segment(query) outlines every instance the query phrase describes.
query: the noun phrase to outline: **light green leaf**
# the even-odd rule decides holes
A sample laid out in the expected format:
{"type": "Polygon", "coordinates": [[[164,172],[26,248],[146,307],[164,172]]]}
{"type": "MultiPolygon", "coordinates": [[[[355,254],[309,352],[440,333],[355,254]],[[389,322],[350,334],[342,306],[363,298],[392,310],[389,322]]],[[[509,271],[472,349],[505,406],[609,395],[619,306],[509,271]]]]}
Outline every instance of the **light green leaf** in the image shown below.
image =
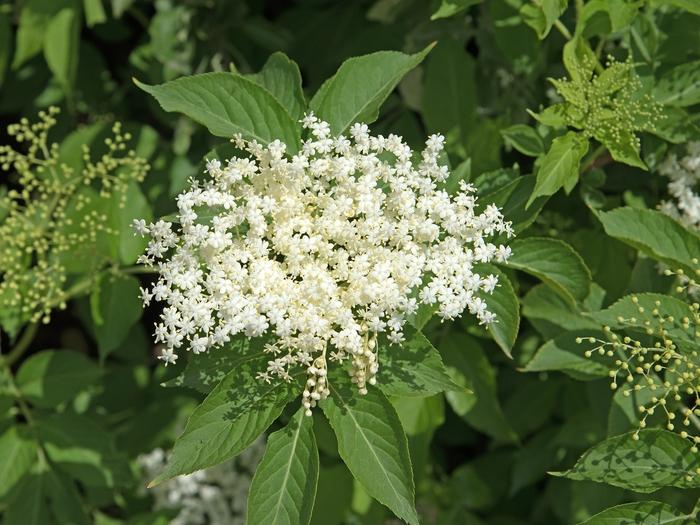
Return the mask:
{"type": "Polygon", "coordinates": [[[524,21],[535,30],[540,39],[544,39],[548,34],[551,28],[567,8],[568,4],[568,0],[534,0],[530,3],[527,3],[521,7],[520,13],[524,21]]]}
{"type": "Polygon", "coordinates": [[[652,0],[651,3],[653,5],[667,5],[686,10],[691,13],[696,15],[700,15],[700,4],[698,4],[697,0],[652,0]]]}
{"type": "Polygon", "coordinates": [[[700,237],[687,229],[673,219],[658,211],[626,207],[621,207],[608,212],[601,212],[598,216],[604,227],[607,234],[628,244],[657,260],[664,262],[674,268],[681,268],[689,274],[694,274],[697,264],[692,261],[700,255],[700,237]]]}
{"type": "Polygon", "coordinates": [[[637,525],[692,525],[697,522],[694,520],[696,514],[688,515],[681,512],[667,504],[654,501],[646,501],[625,504],[606,509],[578,525],[622,525],[626,523],[637,525]]]}
{"type": "Polygon", "coordinates": [[[255,378],[256,373],[265,369],[268,357],[250,361],[240,365],[227,374],[224,378],[195,410],[189,419],[183,433],[176,441],[170,458],[164,470],[151,482],[152,486],[182,474],[186,474],[218,464],[233,457],[242,451],[260,435],[278,417],[289,400],[300,392],[298,382],[287,383],[279,381],[269,384],[255,378]]]}
{"type": "Polygon", "coordinates": [[[547,339],[552,338],[564,331],[589,330],[596,330],[600,328],[600,324],[583,315],[581,311],[569,301],[565,300],[550,287],[543,284],[539,284],[530,289],[522,300],[522,315],[547,339]]]}
{"type": "Polygon", "coordinates": [[[73,398],[77,393],[90,386],[102,376],[101,371],[94,362],[82,354],[67,350],[46,350],[33,355],[22,364],[17,375],[17,385],[23,396],[37,406],[46,407],[54,407],[73,398]]]}
{"type": "Polygon", "coordinates": [[[595,134],[595,138],[601,142],[609,151],[613,159],[631,166],[640,168],[645,171],[649,169],[640,157],[640,149],[633,134],[628,131],[621,130],[615,133],[604,131],[595,134]]]}
{"type": "Polygon", "coordinates": [[[447,366],[453,368],[467,380],[476,397],[476,401],[468,412],[459,415],[475,428],[497,439],[510,442],[517,441],[517,436],[505,417],[498,399],[495,370],[488,360],[484,351],[476,339],[465,334],[451,333],[440,341],[439,349],[447,366]]]}
{"type": "Polygon", "coordinates": [[[433,20],[450,17],[464,11],[473,5],[479,4],[483,0],[441,0],[439,7],[431,16],[431,20],[433,20]]]}
{"type": "Polygon", "coordinates": [[[454,130],[462,144],[466,143],[467,137],[474,127],[476,119],[476,86],[475,81],[476,65],[472,57],[453,39],[448,38],[441,40],[426,62],[422,98],[422,115],[430,133],[440,133],[447,136],[454,130]]]}
{"type": "Polygon", "coordinates": [[[113,212],[118,222],[119,234],[119,255],[122,262],[126,265],[130,265],[135,263],[140,255],[143,254],[148,242],[148,238],[135,234],[132,225],[134,219],[143,219],[149,222],[153,219],[151,208],[146,198],[137,183],[131,182],[128,187],[126,193],[126,199],[123,206],[120,207],[121,194],[117,193],[114,194],[113,203],[113,212]]]}
{"type": "Polygon", "coordinates": [[[106,22],[107,18],[103,4],[103,0],[83,0],[84,11],[85,11],[86,22],[89,27],[106,22]]]}
{"type": "Polygon", "coordinates": [[[660,78],[653,92],[655,99],[662,104],[666,105],[682,107],[691,106],[700,103],[700,60],[679,65],[664,73],[660,78]]]}
{"type": "Polygon", "coordinates": [[[56,14],[47,26],[44,42],[44,56],[51,71],[66,92],[71,92],[77,72],[79,53],[79,37],[80,25],[77,11],[72,8],[65,8],[56,14]]]}
{"type": "Polygon", "coordinates": [[[570,245],[558,239],[534,238],[517,239],[509,244],[513,252],[505,265],[526,272],[540,279],[567,300],[573,303],[581,301],[587,297],[590,291],[591,277],[590,271],[581,257],[570,245]]]}
{"type": "Polygon", "coordinates": [[[127,459],[116,448],[111,435],[90,418],[68,412],[60,414],[55,414],[37,421],[38,436],[50,461],[68,474],[87,486],[112,488],[124,485],[131,477],[127,459]]]}
{"type": "Polygon", "coordinates": [[[554,139],[550,148],[543,158],[537,173],[537,179],[534,190],[527,204],[528,208],[534,202],[537,197],[552,195],[565,186],[570,187],[578,180],[579,174],[580,161],[588,150],[588,140],[576,133],[569,131],[564,135],[554,139]]]}
{"type": "Polygon", "coordinates": [[[378,385],[385,394],[392,396],[422,397],[446,391],[462,389],[452,382],[443,364],[439,353],[422,333],[409,326],[405,326],[404,331],[405,341],[398,345],[390,345],[387,340],[381,339],[379,343],[379,364],[380,364],[378,385]]]}
{"type": "Polygon", "coordinates": [[[396,411],[404,430],[408,436],[415,436],[429,432],[432,432],[444,423],[444,402],[442,394],[425,397],[404,397],[390,398],[392,405],[396,411]]]}
{"type": "Polygon", "coordinates": [[[610,364],[601,360],[596,352],[589,358],[585,357],[585,352],[599,345],[588,341],[588,337],[603,338],[604,334],[598,331],[582,331],[580,332],[566,332],[547,342],[539,348],[531,360],[522,371],[528,372],[561,371],[579,380],[590,380],[608,376],[610,364]],[[581,344],[576,342],[577,337],[581,337],[581,344]]]}
{"type": "Polygon", "coordinates": [[[250,76],[249,78],[269,91],[289,113],[296,122],[302,117],[307,105],[303,92],[301,74],[297,64],[280,51],[271,55],[259,73],[250,76]]]}
{"type": "Polygon", "coordinates": [[[254,139],[263,144],[267,144],[276,139],[283,141],[287,146],[289,153],[295,153],[300,143],[300,128],[280,102],[266,89],[249,79],[231,73],[217,72],[185,77],[155,86],[150,86],[135,80],[136,85],[154,97],[165,111],[182,113],[208,128],[212,135],[229,138],[238,133],[249,139],[254,139]]]}
{"type": "Polygon", "coordinates": [[[313,418],[305,416],[302,407],[286,427],[270,435],[264,456],[257,468],[251,484],[247,510],[247,524],[252,525],[306,525],[310,521],[315,498],[319,472],[319,458],[313,431],[313,418]]]}
{"type": "Polygon", "coordinates": [[[644,388],[639,390],[632,389],[618,389],[613,397],[608,415],[608,428],[607,432],[608,436],[613,436],[628,432],[639,428],[639,406],[647,406],[657,393],[648,388],[644,388]]]}
{"type": "Polygon", "coordinates": [[[37,445],[27,434],[27,427],[18,425],[8,428],[0,437],[0,458],[4,458],[0,462],[0,498],[4,497],[22,478],[27,472],[35,461],[37,456],[37,445]]]}
{"type": "Polygon", "coordinates": [[[338,449],[340,456],[353,474],[370,496],[388,507],[399,517],[411,525],[417,525],[419,521],[414,502],[414,483],[407,441],[399,419],[392,405],[378,389],[370,387],[368,394],[361,397],[347,380],[330,381],[331,396],[321,403],[321,407],[329,420],[338,440],[338,449]]]}
{"type": "Polygon", "coordinates": [[[408,55],[394,51],[382,51],[346,60],[340,67],[337,72],[322,85],[311,100],[310,107],[318,117],[329,123],[333,134],[341,134],[354,122],[373,123],[378,116],[380,107],[406,73],[418,65],[425,57],[433,46],[429,46],[422,51],[413,55],[408,55]]]}
{"type": "Polygon", "coordinates": [[[700,487],[700,476],[695,472],[700,463],[700,457],[692,451],[689,441],[670,431],[655,429],[639,430],[639,440],[633,440],[634,432],[610,438],[594,446],[583,454],[572,469],[556,474],[575,480],[591,480],[643,493],[648,493],[664,487],[693,488],[700,487]]]}
{"type": "Polygon", "coordinates": [[[488,325],[488,330],[497,344],[507,356],[511,358],[511,350],[518,335],[520,324],[520,306],[519,302],[509,278],[494,266],[489,264],[480,264],[475,269],[482,277],[491,274],[498,276],[498,284],[491,294],[479,292],[478,296],[487,304],[488,310],[495,314],[496,319],[488,325]]]}
{"type": "Polygon", "coordinates": [[[107,277],[100,284],[99,299],[98,303],[100,317],[105,320],[104,324],[95,328],[94,333],[101,359],[105,358],[109,353],[118,348],[127,336],[131,328],[140,317],[144,307],[140,299],[139,282],[136,278],[127,275],[107,277]]]}
{"type": "Polygon", "coordinates": [[[528,156],[537,157],[545,152],[544,142],[540,136],[534,129],[529,126],[521,124],[516,124],[499,131],[504,138],[505,142],[520,152],[528,156]]]}
{"type": "Polygon", "coordinates": [[[44,44],[45,36],[48,26],[55,14],[67,7],[75,7],[75,0],[53,0],[49,2],[45,0],[28,0],[22,4],[19,20],[19,26],[17,30],[15,52],[12,65],[12,69],[17,69],[41,51],[44,44]]]}
{"type": "Polygon", "coordinates": [[[345,516],[350,507],[353,491],[353,477],[343,463],[337,463],[331,466],[321,465],[319,479],[317,495],[311,525],[340,525],[344,522],[345,516]]]}

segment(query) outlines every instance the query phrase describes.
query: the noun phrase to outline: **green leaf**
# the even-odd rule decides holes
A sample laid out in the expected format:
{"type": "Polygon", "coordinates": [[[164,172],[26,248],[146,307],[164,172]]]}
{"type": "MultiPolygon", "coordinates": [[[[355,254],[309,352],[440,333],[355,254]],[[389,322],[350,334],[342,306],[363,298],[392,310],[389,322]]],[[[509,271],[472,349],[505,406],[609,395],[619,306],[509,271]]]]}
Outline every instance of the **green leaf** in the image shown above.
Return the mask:
{"type": "Polygon", "coordinates": [[[269,91],[289,113],[296,122],[302,117],[307,105],[303,92],[301,74],[297,64],[281,52],[275,52],[270,56],[260,72],[249,77],[252,80],[269,91]]]}
{"type": "Polygon", "coordinates": [[[652,0],[651,3],[653,5],[667,5],[686,10],[691,13],[696,15],[700,15],[700,5],[694,0],[652,0]]]}
{"type": "Polygon", "coordinates": [[[496,319],[488,325],[488,330],[497,344],[507,356],[511,358],[511,351],[517,337],[520,326],[520,304],[509,278],[494,266],[489,264],[481,264],[476,267],[477,272],[482,275],[493,274],[498,277],[498,284],[491,294],[479,292],[478,296],[486,302],[489,310],[496,315],[496,319]]]}
{"type": "Polygon", "coordinates": [[[332,77],[325,81],[311,100],[310,107],[318,117],[328,122],[334,135],[341,134],[354,122],[373,123],[378,116],[380,107],[406,73],[418,65],[425,57],[433,46],[429,46],[422,51],[413,55],[408,55],[394,51],[382,51],[346,60],[332,77]]]}
{"type": "Polygon", "coordinates": [[[37,421],[38,436],[50,461],[66,473],[88,486],[113,488],[124,485],[131,477],[127,460],[116,448],[113,441],[113,436],[88,417],[67,412],[60,414],[55,414],[37,421]]]}
{"type": "Polygon", "coordinates": [[[150,86],[135,80],[136,85],[154,97],[165,111],[182,113],[208,128],[212,135],[229,138],[240,132],[246,139],[254,139],[263,144],[267,144],[276,139],[283,141],[287,146],[289,153],[296,153],[300,143],[300,128],[280,102],[266,89],[249,79],[231,73],[217,72],[185,77],[155,86],[150,86]]]}
{"type": "Polygon", "coordinates": [[[427,397],[400,397],[390,398],[392,405],[396,411],[402,426],[408,436],[416,436],[430,432],[431,433],[444,423],[444,403],[443,396],[439,395],[435,395],[427,397]]]}
{"type": "Polygon", "coordinates": [[[534,202],[537,197],[552,195],[564,186],[570,187],[578,180],[579,174],[580,161],[588,150],[588,140],[576,133],[569,131],[564,135],[554,139],[550,148],[543,158],[537,173],[537,179],[534,190],[527,204],[528,208],[534,202]]]}
{"type": "Polygon", "coordinates": [[[44,42],[44,56],[51,71],[66,92],[71,92],[77,72],[80,23],[76,9],[66,8],[56,14],[47,26],[44,42]]]}
{"type": "Polygon", "coordinates": [[[476,339],[465,334],[450,333],[440,341],[439,349],[447,366],[452,367],[466,378],[476,397],[476,402],[468,412],[459,415],[475,428],[499,440],[511,442],[517,441],[517,436],[506,419],[498,399],[495,370],[488,360],[484,351],[476,339]]]}
{"type": "Polygon", "coordinates": [[[195,410],[188,420],[184,431],[176,441],[170,458],[164,470],[151,482],[152,486],[182,474],[186,474],[218,464],[233,457],[242,451],[260,435],[278,417],[289,400],[301,391],[298,382],[287,383],[279,381],[268,384],[255,378],[256,373],[265,369],[268,358],[264,358],[246,362],[229,372],[224,378],[195,410]]]}
{"type": "Polygon", "coordinates": [[[700,59],[696,61],[682,64],[671,69],[663,74],[659,79],[654,89],[653,93],[656,100],[662,104],[667,105],[681,107],[691,106],[700,103],[700,59]]]}
{"type": "Polygon", "coordinates": [[[353,483],[352,476],[344,464],[338,463],[332,466],[321,465],[317,495],[311,525],[339,525],[343,522],[350,507],[353,490],[353,483]]]}
{"type": "Polygon", "coordinates": [[[518,177],[510,183],[498,190],[480,197],[481,201],[492,203],[499,207],[505,217],[512,222],[514,231],[518,233],[524,230],[532,224],[536,219],[548,198],[545,196],[536,198],[532,203],[528,204],[528,201],[533,192],[536,182],[535,176],[531,175],[527,175],[518,177]]]}
{"type": "Polygon", "coordinates": [[[69,478],[58,471],[50,471],[44,472],[46,490],[48,496],[50,507],[58,523],[65,525],[88,525],[92,522],[83,509],[81,499],[74,485],[69,478]]]}
{"type": "Polygon", "coordinates": [[[464,11],[473,5],[479,4],[483,0],[441,0],[439,7],[431,16],[431,20],[435,20],[443,18],[448,18],[464,11]]]}
{"type": "Polygon", "coordinates": [[[139,281],[131,276],[123,275],[106,278],[100,283],[99,304],[99,315],[106,321],[103,325],[95,328],[95,334],[101,359],[105,358],[109,353],[118,348],[125,339],[134,324],[141,316],[143,309],[139,291],[139,281]]]}
{"type": "Polygon", "coordinates": [[[417,525],[419,521],[415,508],[413,476],[407,441],[399,419],[392,405],[378,389],[370,387],[368,394],[362,396],[345,380],[330,381],[331,396],[321,403],[321,407],[329,420],[338,440],[338,450],[341,457],[352,473],[371,497],[390,508],[397,516],[411,525],[417,525]]]}
{"type": "Polygon", "coordinates": [[[656,393],[647,387],[640,390],[633,389],[618,389],[613,397],[608,416],[608,436],[613,436],[628,432],[639,428],[639,416],[638,407],[643,405],[647,406],[656,393]]]}
{"type": "Polygon", "coordinates": [[[390,345],[383,337],[379,343],[379,355],[380,369],[378,375],[378,386],[386,395],[395,396],[422,397],[446,391],[462,389],[452,382],[443,364],[439,353],[422,333],[407,325],[404,329],[404,335],[406,340],[399,345],[390,345]]]}
{"type": "Polygon", "coordinates": [[[449,135],[454,129],[463,145],[474,127],[476,119],[476,86],[475,82],[476,66],[474,59],[457,42],[450,38],[441,40],[426,62],[421,106],[423,116],[429,132],[449,135]]]}
{"type": "Polygon", "coordinates": [[[631,166],[639,168],[646,171],[648,168],[641,158],[640,155],[639,147],[633,134],[628,131],[621,130],[614,133],[607,131],[603,131],[595,135],[595,138],[601,142],[609,151],[613,159],[631,166]]]}
{"type": "Polygon", "coordinates": [[[505,265],[530,274],[541,280],[568,301],[573,303],[584,300],[590,292],[591,280],[591,274],[584,261],[576,251],[566,243],[557,239],[531,237],[533,238],[517,239],[509,244],[513,252],[505,265]]]}
{"type": "Polygon", "coordinates": [[[120,202],[121,196],[118,192],[114,194],[113,203],[113,212],[118,222],[119,234],[119,255],[122,263],[126,265],[130,265],[135,263],[140,255],[143,254],[148,243],[148,239],[135,234],[133,230],[132,225],[134,219],[143,219],[149,222],[152,220],[152,212],[148,201],[141,190],[138,184],[133,182],[127,187],[125,205],[120,207],[120,202]]]}
{"type": "Polygon", "coordinates": [[[107,18],[103,4],[103,0],[83,0],[84,11],[85,11],[86,22],[89,27],[106,22],[107,18]]]}
{"type": "Polygon", "coordinates": [[[681,268],[689,274],[694,274],[697,264],[692,261],[700,255],[700,237],[687,229],[673,219],[658,211],[626,207],[621,207],[608,212],[601,212],[598,216],[607,234],[628,244],[657,260],[664,262],[673,268],[681,268]]]}
{"type": "Polygon", "coordinates": [[[17,385],[23,396],[36,405],[42,407],[54,407],[73,398],[79,392],[93,384],[101,377],[102,373],[95,363],[84,355],[77,352],[66,350],[46,350],[33,355],[22,364],[17,375],[17,385]]]}
{"type": "Polygon", "coordinates": [[[0,464],[0,499],[7,495],[10,491],[23,477],[29,470],[36,459],[37,455],[37,444],[28,436],[27,427],[18,425],[8,428],[0,437],[0,458],[3,458],[0,464]]]}
{"type": "Polygon", "coordinates": [[[656,429],[639,430],[639,440],[632,439],[635,433],[630,433],[610,438],[594,446],[583,454],[572,469],[556,474],[575,480],[591,480],[643,493],[648,493],[664,487],[693,488],[700,487],[700,476],[696,472],[700,462],[700,457],[692,451],[689,441],[672,432],[656,429]]]}
{"type": "Polygon", "coordinates": [[[667,504],[654,501],[646,501],[625,504],[606,509],[578,525],[622,525],[626,523],[637,525],[692,525],[697,522],[695,520],[695,515],[688,515],[681,512],[667,504]]]}
{"type": "Polygon", "coordinates": [[[596,352],[591,358],[586,358],[584,352],[598,345],[598,343],[590,343],[587,337],[601,338],[605,335],[598,331],[582,331],[580,332],[566,332],[547,342],[539,348],[531,360],[522,371],[529,372],[560,371],[580,380],[590,380],[608,376],[610,365],[604,361],[599,360],[596,352]],[[582,338],[582,343],[576,343],[577,336],[582,338]]]}
{"type": "Polygon", "coordinates": [[[533,0],[532,3],[525,4],[520,8],[520,13],[524,21],[535,30],[540,39],[544,39],[548,34],[551,28],[566,9],[568,4],[568,0],[533,0]]]}
{"type": "Polygon", "coordinates": [[[685,346],[680,343],[685,343],[691,347],[697,347],[694,324],[683,327],[683,318],[693,319],[695,314],[690,305],[683,301],[666,295],[653,293],[644,293],[625,296],[606,309],[588,314],[593,319],[602,325],[606,325],[614,329],[632,329],[644,333],[647,328],[652,328],[658,337],[660,328],[659,316],[653,312],[655,311],[667,318],[672,315],[673,321],[664,320],[663,328],[667,333],[668,338],[672,339],[681,346],[680,351],[686,351],[685,346]]]}
{"type": "Polygon", "coordinates": [[[545,148],[543,140],[537,132],[529,126],[521,124],[516,124],[499,131],[504,138],[505,142],[520,152],[528,156],[537,157],[545,153],[545,148]]]}
{"type": "Polygon", "coordinates": [[[42,473],[32,473],[25,477],[10,501],[3,515],[3,525],[45,525],[51,522],[49,518],[49,508],[45,501],[47,500],[45,475],[42,473]]]}
{"type": "Polygon", "coordinates": [[[271,434],[268,440],[265,453],[255,472],[250,489],[247,510],[247,523],[251,525],[270,525],[293,524],[306,525],[310,521],[315,498],[319,472],[319,458],[313,431],[313,419],[304,415],[304,410],[300,409],[285,428],[271,434]]]}
{"type": "Polygon", "coordinates": [[[45,0],[28,0],[22,4],[19,20],[19,26],[17,30],[15,52],[12,65],[12,69],[17,69],[41,51],[44,44],[47,27],[56,13],[67,7],[75,7],[75,2],[71,0],[53,0],[49,2],[45,0]]]}

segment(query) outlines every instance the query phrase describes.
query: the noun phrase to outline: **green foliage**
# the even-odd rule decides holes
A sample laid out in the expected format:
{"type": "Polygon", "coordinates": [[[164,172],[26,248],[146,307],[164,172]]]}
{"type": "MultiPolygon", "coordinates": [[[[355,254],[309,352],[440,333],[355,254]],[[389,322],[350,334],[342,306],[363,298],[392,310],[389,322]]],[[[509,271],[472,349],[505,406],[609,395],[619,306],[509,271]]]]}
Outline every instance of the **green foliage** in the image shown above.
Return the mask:
{"type": "MultiPolygon", "coordinates": [[[[696,524],[700,481],[698,284],[700,236],[686,215],[696,209],[697,180],[684,180],[693,192],[683,194],[668,184],[674,169],[697,174],[690,148],[700,137],[700,8],[695,0],[365,0],[354,2],[294,2],[134,0],[28,0],[0,4],[0,117],[3,129],[0,157],[0,516],[2,524],[157,525],[173,522],[341,525],[377,525],[397,521],[423,525],[696,524]],[[156,299],[144,306],[140,291],[154,281],[141,258],[148,240],[134,234],[133,221],[171,220],[178,210],[176,196],[190,179],[203,181],[204,159],[231,157],[235,134],[265,144],[282,140],[288,160],[304,146],[299,122],[309,110],[330,123],[332,135],[346,134],[355,122],[367,123],[375,136],[399,135],[416,151],[433,132],[445,135],[446,150],[440,160],[451,168],[440,188],[454,196],[461,180],[474,186],[480,211],[493,203],[511,223],[516,237],[496,239],[513,250],[506,262],[473,268],[481,277],[498,276],[496,289],[480,295],[497,321],[481,327],[467,311],[451,321],[435,318],[435,307],[423,305],[409,317],[402,344],[377,337],[378,375],[361,396],[340,362],[329,379],[330,395],[307,417],[301,408],[307,373],[299,367],[288,382],[267,383],[257,375],[269,364],[274,336],[233,338],[216,351],[197,354],[182,346],[178,363],[166,367],[156,360],[162,341],[151,338],[152,323],[166,313],[156,299]],[[209,497],[235,492],[234,502],[216,500],[224,518],[189,516],[191,499],[204,509],[209,497]],[[207,489],[186,497],[177,483],[207,489]],[[154,450],[163,455],[157,468],[145,467],[154,450]]],[[[212,215],[202,208],[199,220],[213,229],[212,215]]]]}

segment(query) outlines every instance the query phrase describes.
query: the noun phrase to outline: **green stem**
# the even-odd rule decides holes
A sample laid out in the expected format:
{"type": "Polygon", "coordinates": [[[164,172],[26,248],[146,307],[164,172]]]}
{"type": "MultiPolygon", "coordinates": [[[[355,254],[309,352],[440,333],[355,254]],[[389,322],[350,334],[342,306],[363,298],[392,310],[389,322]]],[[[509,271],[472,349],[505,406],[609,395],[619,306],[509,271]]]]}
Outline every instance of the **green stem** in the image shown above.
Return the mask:
{"type": "Polygon", "coordinates": [[[10,351],[4,359],[4,361],[8,367],[15,363],[24,353],[28,349],[36,334],[38,329],[38,323],[30,323],[24,331],[15,346],[10,351]]]}
{"type": "Polygon", "coordinates": [[[564,25],[560,20],[555,20],[554,25],[557,29],[567,40],[571,40],[573,37],[569,30],[564,25]]]}
{"type": "Polygon", "coordinates": [[[600,156],[600,155],[606,151],[605,145],[599,145],[594,151],[591,155],[581,167],[580,170],[580,174],[582,174],[589,170],[593,166],[595,162],[600,156]]]}

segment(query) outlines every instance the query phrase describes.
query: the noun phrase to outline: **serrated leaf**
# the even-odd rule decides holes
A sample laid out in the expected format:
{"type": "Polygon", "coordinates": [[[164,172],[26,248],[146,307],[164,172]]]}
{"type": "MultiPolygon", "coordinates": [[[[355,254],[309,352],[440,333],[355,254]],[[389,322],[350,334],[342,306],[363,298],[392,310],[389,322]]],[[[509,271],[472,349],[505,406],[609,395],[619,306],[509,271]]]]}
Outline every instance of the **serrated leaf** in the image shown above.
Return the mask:
{"type": "Polygon", "coordinates": [[[552,195],[565,186],[569,187],[578,180],[581,160],[588,150],[588,140],[576,133],[569,131],[564,135],[554,139],[550,148],[543,158],[537,173],[537,179],[534,190],[527,203],[528,208],[538,197],[552,195]]]}
{"type": "Polygon", "coordinates": [[[267,90],[251,80],[235,74],[220,72],[216,72],[185,77],[162,84],[150,86],[135,80],[136,85],[154,97],[165,111],[182,113],[208,128],[212,135],[229,138],[238,133],[249,139],[253,139],[263,144],[278,139],[286,143],[288,153],[296,153],[300,142],[300,128],[280,102],[267,90]]]}
{"type": "Polygon", "coordinates": [[[54,407],[73,398],[77,393],[91,385],[101,377],[102,373],[95,363],[84,355],[77,352],[66,350],[46,350],[33,355],[22,364],[17,375],[17,385],[23,396],[37,406],[46,407],[54,407]]]}
{"type": "Polygon", "coordinates": [[[313,419],[304,415],[304,410],[300,409],[285,428],[271,434],[268,440],[265,453],[255,472],[250,489],[247,510],[247,523],[251,525],[306,525],[310,521],[315,498],[319,472],[319,458],[313,431],[313,419]]]}
{"type": "Polygon", "coordinates": [[[396,412],[384,395],[378,389],[370,387],[368,395],[362,396],[344,380],[330,381],[331,396],[320,404],[337,437],[339,454],[352,473],[371,497],[390,508],[397,516],[411,525],[417,525],[419,521],[415,508],[413,475],[406,437],[396,412]]]}
{"type": "Polygon", "coordinates": [[[689,515],[681,512],[668,504],[654,501],[646,501],[625,504],[616,506],[605,510],[578,525],[622,525],[626,523],[637,525],[692,525],[696,523],[695,519],[695,514],[689,515]]]}
{"type": "Polygon", "coordinates": [[[590,271],[581,257],[569,244],[557,239],[532,237],[524,239],[517,239],[509,244],[512,253],[506,264],[509,267],[526,272],[540,279],[568,301],[574,303],[581,301],[587,297],[590,291],[591,277],[590,271]]]}
{"type": "Polygon", "coordinates": [[[340,67],[337,72],[322,85],[311,100],[309,105],[316,115],[330,124],[333,135],[341,134],[352,124],[356,122],[371,123],[377,119],[380,107],[406,73],[418,65],[425,57],[433,46],[429,46],[422,51],[413,55],[408,55],[394,51],[382,51],[346,60],[340,67]]]}
{"type": "Polygon", "coordinates": [[[389,345],[387,341],[381,338],[378,351],[380,368],[378,374],[378,386],[386,395],[395,396],[421,397],[452,390],[462,390],[459,386],[453,383],[444,366],[439,353],[421,332],[407,325],[404,329],[405,341],[397,345],[389,345]]]}
{"type": "Polygon", "coordinates": [[[249,78],[268,90],[287,110],[292,118],[296,121],[302,117],[307,105],[302,88],[301,74],[297,64],[281,52],[274,52],[267,60],[260,72],[249,77],[249,78]]]}
{"type": "Polygon", "coordinates": [[[155,485],[179,475],[188,473],[218,464],[233,457],[242,451],[260,435],[281,413],[286,403],[301,391],[297,381],[288,384],[280,380],[269,384],[255,378],[256,373],[265,369],[267,357],[260,359],[247,362],[231,371],[224,378],[195,410],[188,420],[184,431],[176,441],[165,469],[150,484],[155,485]]]}
{"type": "Polygon", "coordinates": [[[666,105],[681,107],[691,106],[700,103],[700,60],[695,61],[682,64],[675,67],[664,73],[659,79],[653,91],[654,98],[660,103],[666,105]]]}
{"type": "Polygon", "coordinates": [[[695,472],[700,464],[700,457],[692,451],[689,441],[672,432],[658,429],[647,429],[639,431],[639,440],[633,440],[634,432],[610,438],[594,446],[584,453],[573,468],[557,475],[576,480],[589,480],[608,484],[642,493],[652,492],[663,487],[694,488],[700,487],[700,476],[695,472]]]}
{"type": "Polygon", "coordinates": [[[598,216],[607,234],[628,244],[657,260],[664,262],[674,268],[681,268],[690,274],[694,274],[697,265],[692,261],[700,255],[700,236],[688,230],[675,220],[658,211],[627,207],[623,207],[606,212],[601,212],[598,216]]]}

